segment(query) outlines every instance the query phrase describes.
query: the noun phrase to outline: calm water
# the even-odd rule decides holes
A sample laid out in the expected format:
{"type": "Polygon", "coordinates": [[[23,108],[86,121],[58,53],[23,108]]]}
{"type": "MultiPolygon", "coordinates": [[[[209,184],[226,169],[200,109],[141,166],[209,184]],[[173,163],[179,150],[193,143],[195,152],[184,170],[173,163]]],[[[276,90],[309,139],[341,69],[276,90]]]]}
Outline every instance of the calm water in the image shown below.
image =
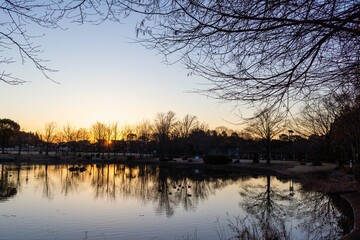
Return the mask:
{"type": "Polygon", "coordinates": [[[256,226],[261,235],[261,225],[276,229],[283,224],[293,239],[320,239],[325,238],[336,239],[351,228],[352,220],[341,212],[345,203],[322,193],[301,191],[301,185],[269,176],[246,176],[192,169],[167,168],[156,166],[130,166],[113,164],[100,166],[86,165],[86,171],[69,172],[70,165],[46,165],[21,166],[0,165],[0,239],[196,239],[227,239],[234,235],[228,224],[243,226],[243,218],[246,225],[256,226]]]}

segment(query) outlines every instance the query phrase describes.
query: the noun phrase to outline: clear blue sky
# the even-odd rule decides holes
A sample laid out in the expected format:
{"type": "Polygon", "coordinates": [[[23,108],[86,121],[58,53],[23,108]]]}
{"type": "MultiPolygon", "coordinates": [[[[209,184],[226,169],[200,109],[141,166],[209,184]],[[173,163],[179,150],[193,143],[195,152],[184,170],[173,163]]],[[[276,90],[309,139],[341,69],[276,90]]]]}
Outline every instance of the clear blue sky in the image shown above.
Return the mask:
{"type": "MultiPolygon", "coordinates": [[[[87,128],[97,121],[108,123],[117,121],[120,125],[138,123],[145,119],[153,120],[157,113],[173,110],[180,119],[186,114],[196,115],[200,121],[208,123],[210,127],[227,126],[236,130],[237,127],[226,122],[239,122],[239,118],[235,114],[239,112],[234,107],[235,103],[222,103],[218,100],[211,99],[188,91],[198,88],[204,88],[205,80],[194,76],[188,77],[185,67],[181,64],[169,65],[165,64],[161,55],[154,51],[148,50],[139,44],[131,43],[135,37],[135,20],[127,20],[126,24],[113,23],[109,22],[98,26],[72,24],[68,30],[47,30],[36,27],[32,27],[28,30],[38,35],[45,32],[45,36],[33,40],[45,51],[39,56],[50,61],[46,65],[59,71],[55,73],[49,73],[51,77],[61,84],[56,84],[44,77],[29,61],[24,66],[20,62],[11,70],[18,76],[30,82],[23,85],[13,86],[0,82],[1,118],[9,118],[15,120],[27,131],[41,130],[47,122],[56,121],[59,127],[69,123],[76,127],[83,127],[87,128]]],[[[242,112],[249,116],[249,112],[242,108],[242,112]]]]}

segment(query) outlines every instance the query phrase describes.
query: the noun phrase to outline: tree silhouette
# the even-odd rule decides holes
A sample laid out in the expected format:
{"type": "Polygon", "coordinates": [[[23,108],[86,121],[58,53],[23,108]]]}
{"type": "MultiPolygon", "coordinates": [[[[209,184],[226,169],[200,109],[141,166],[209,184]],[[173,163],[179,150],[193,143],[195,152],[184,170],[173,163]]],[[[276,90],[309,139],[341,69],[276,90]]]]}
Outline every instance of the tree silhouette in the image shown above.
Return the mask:
{"type": "Polygon", "coordinates": [[[184,156],[187,156],[188,152],[188,147],[189,149],[188,143],[189,137],[192,132],[196,129],[198,128],[199,123],[196,116],[192,116],[188,114],[184,116],[184,117],[180,122],[179,120],[178,126],[179,136],[181,140],[181,144],[184,150],[183,151],[184,156]]]}
{"type": "Polygon", "coordinates": [[[106,133],[107,127],[104,123],[98,122],[97,122],[91,126],[91,132],[93,139],[97,142],[98,154],[100,154],[102,150],[103,154],[104,154],[104,142],[106,138],[107,132],[106,133]]]}
{"type": "Polygon", "coordinates": [[[5,152],[5,146],[10,143],[9,142],[11,138],[16,136],[16,134],[20,129],[20,128],[19,124],[10,119],[0,119],[0,138],[2,150],[3,155],[5,152]]]}
{"type": "Polygon", "coordinates": [[[341,147],[342,150],[345,151],[345,156],[348,152],[349,157],[353,160],[355,164],[360,162],[360,128],[358,123],[360,118],[360,99],[359,95],[352,95],[344,94],[339,96],[335,99],[339,105],[339,113],[331,126],[331,134],[334,139],[336,146],[341,147]]]}
{"type": "Polygon", "coordinates": [[[44,140],[46,147],[45,145],[46,157],[49,153],[50,144],[54,142],[55,137],[56,123],[54,122],[50,122],[46,124],[44,128],[43,134],[41,136],[43,142],[44,140]]]}
{"type": "MultiPolygon", "coordinates": [[[[157,0],[85,1],[68,0],[45,3],[41,1],[9,0],[0,5],[4,19],[1,23],[5,26],[1,32],[1,49],[8,52],[0,62],[10,64],[14,61],[11,57],[14,51],[20,52],[21,61],[29,60],[45,75],[52,70],[46,66],[39,55],[41,51],[33,41],[34,37],[27,31],[32,24],[42,27],[56,29],[64,18],[77,23],[91,22],[97,24],[107,20],[120,22],[121,17],[127,16],[131,13],[142,13],[143,17],[136,30],[140,42],[149,47],[157,49],[170,59],[169,55],[179,56],[188,68],[191,74],[197,74],[209,80],[212,84],[205,92],[214,97],[231,101],[243,100],[252,102],[267,100],[277,103],[284,102],[285,98],[306,100],[315,92],[321,92],[323,96],[343,89],[351,91],[359,81],[359,40],[360,6],[358,2],[350,0],[302,1],[190,1],[166,0],[161,2],[157,0]]],[[[11,84],[16,84],[24,82],[6,72],[0,76],[1,80],[11,84]]]]}
{"type": "Polygon", "coordinates": [[[167,153],[168,143],[171,137],[171,135],[177,124],[176,116],[174,112],[170,111],[169,110],[166,114],[164,113],[158,113],[154,121],[154,130],[153,132],[156,139],[158,141],[160,153],[165,154],[167,153]]]}
{"type": "Polygon", "coordinates": [[[320,1],[305,0],[300,1],[167,1],[148,0],[139,2],[130,1],[129,5],[136,11],[141,11],[147,15],[138,26],[139,37],[145,34],[143,44],[157,49],[170,59],[170,55],[178,55],[192,73],[202,76],[211,82],[212,86],[203,91],[217,98],[232,101],[244,100],[250,102],[267,100],[274,103],[280,103],[287,99],[308,100],[314,92],[327,95],[342,89],[351,90],[359,81],[359,44],[360,32],[358,28],[360,21],[360,6],[358,2],[349,0],[339,1],[332,0],[320,1]]]}
{"type": "Polygon", "coordinates": [[[317,142],[312,142],[316,149],[312,149],[312,157],[317,161],[323,159],[327,161],[331,160],[332,156],[332,141],[331,127],[337,115],[339,110],[337,105],[332,96],[327,98],[322,98],[309,102],[305,104],[301,111],[301,117],[297,120],[298,124],[295,125],[296,132],[309,137],[310,135],[312,140],[321,140],[317,142]],[[323,145],[324,151],[323,157],[321,156],[317,156],[321,151],[318,145],[323,145]]]}
{"type": "Polygon", "coordinates": [[[248,120],[248,125],[246,129],[247,132],[261,138],[261,139],[265,140],[266,144],[266,163],[270,165],[271,153],[271,147],[270,149],[271,140],[280,133],[283,129],[282,123],[284,118],[283,114],[276,109],[272,108],[266,108],[257,112],[256,112],[254,117],[248,120]]]}

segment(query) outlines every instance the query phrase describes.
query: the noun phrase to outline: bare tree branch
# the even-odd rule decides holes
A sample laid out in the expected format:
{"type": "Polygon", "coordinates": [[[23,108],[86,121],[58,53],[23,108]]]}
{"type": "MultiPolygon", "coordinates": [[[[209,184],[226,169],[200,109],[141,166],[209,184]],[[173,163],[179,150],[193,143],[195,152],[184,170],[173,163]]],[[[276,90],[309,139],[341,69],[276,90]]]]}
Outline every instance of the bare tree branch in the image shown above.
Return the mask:
{"type": "Polygon", "coordinates": [[[137,9],[141,8],[150,20],[144,21],[139,24],[139,32],[147,35],[141,41],[144,45],[157,49],[166,56],[175,55],[179,57],[193,74],[199,75],[209,80],[212,85],[207,89],[198,91],[222,100],[260,102],[265,100],[277,103],[282,102],[289,97],[294,100],[307,100],[315,92],[327,95],[340,90],[345,85],[354,84],[348,79],[358,79],[357,75],[359,71],[360,5],[357,1],[346,0],[338,1],[333,0],[321,1],[304,0],[300,1],[207,1],[203,0],[195,1],[161,1],[161,5],[155,0],[147,0],[138,5],[135,1],[128,1],[130,6],[137,9]]]}

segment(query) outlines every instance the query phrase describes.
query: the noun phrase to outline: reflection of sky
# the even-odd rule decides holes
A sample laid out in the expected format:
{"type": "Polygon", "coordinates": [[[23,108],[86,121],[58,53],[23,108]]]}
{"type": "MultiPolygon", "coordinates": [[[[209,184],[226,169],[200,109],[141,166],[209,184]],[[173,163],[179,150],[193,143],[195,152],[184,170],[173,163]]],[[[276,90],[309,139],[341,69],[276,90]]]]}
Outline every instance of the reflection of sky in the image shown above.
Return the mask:
{"type": "MultiPolygon", "coordinates": [[[[60,72],[49,74],[53,79],[62,84],[55,84],[44,78],[28,60],[25,65],[17,64],[8,68],[17,76],[30,82],[21,86],[8,86],[0,81],[0,89],[2,116],[13,119],[21,124],[25,129],[34,131],[42,129],[46,122],[56,121],[61,127],[70,122],[77,127],[89,127],[98,120],[107,123],[117,121],[122,124],[129,123],[137,123],[145,119],[153,119],[156,113],[172,110],[181,118],[186,114],[197,115],[200,121],[209,123],[212,128],[223,125],[229,125],[225,120],[232,122],[238,121],[233,111],[234,103],[226,104],[195,94],[186,92],[198,88],[204,88],[205,80],[192,76],[187,78],[187,71],[181,64],[167,65],[163,63],[162,56],[137,44],[131,44],[131,38],[135,38],[135,25],[136,19],[129,19],[126,24],[105,23],[99,26],[87,25],[79,26],[75,24],[65,31],[57,30],[50,31],[33,27],[29,28],[30,34],[39,35],[45,32],[45,37],[34,39],[35,43],[41,45],[44,53],[40,54],[41,58],[50,60],[46,65],[60,72]]],[[[14,60],[19,60],[18,52],[14,51],[14,60]]]]}
{"type": "MultiPolygon", "coordinates": [[[[0,232],[7,232],[7,239],[21,239],[28,235],[30,239],[47,239],[51,238],[66,239],[70,237],[76,239],[84,238],[84,234],[88,234],[88,239],[118,239],[120,235],[124,239],[150,239],[155,236],[164,239],[172,239],[196,233],[201,239],[217,239],[218,226],[225,227],[228,223],[228,219],[233,220],[238,216],[242,217],[249,216],[249,220],[257,217],[249,215],[242,207],[246,199],[239,194],[245,186],[252,186],[252,191],[262,193],[266,192],[267,177],[239,179],[216,179],[201,181],[193,181],[189,175],[186,180],[191,187],[188,191],[192,197],[181,196],[172,189],[173,185],[183,183],[183,178],[177,178],[176,182],[170,175],[167,180],[174,195],[163,194],[158,192],[158,175],[150,174],[150,166],[141,170],[136,167],[131,168],[118,165],[115,169],[113,164],[100,169],[95,166],[87,166],[86,173],[71,173],[67,170],[69,166],[48,166],[47,176],[44,166],[21,171],[18,193],[7,201],[0,203],[0,232]],[[172,208],[173,214],[168,214],[166,206],[172,208]],[[158,212],[160,204],[162,211],[158,212]],[[220,225],[215,222],[219,219],[220,225]],[[140,173],[145,173],[142,178],[140,173]],[[25,181],[27,175],[29,180],[25,181]]],[[[318,225],[323,219],[323,212],[312,211],[319,206],[303,205],[307,198],[314,195],[305,195],[297,190],[300,186],[295,184],[296,192],[291,201],[271,195],[272,200],[285,207],[285,211],[297,206],[295,214],[279,215],[287,219],[286,223],[297,235],[296,239],[303,239],[302,228],[296,226],[304,220],[296,211],[306,209],[300,214],[316,214],[307,220],[318,225]]],[[[281,196],[288,196],[288,182],[281,182],[272,176],[271,181],[271,189],[281,196]]],[[[13,171],[10,178],[11,182],[16,183],[18,178],[17,172],[13,171]]],[[[252,193],[247,192],[250,201],[254,200],[252,193]]],[[[326,202],[320,201],[324,206],[328,206],[326,202]]],[[[328,226],[319,226],[326,230],[328,226]]],[[[333,215],[327,215],[330,220],[333,215]]]]}

